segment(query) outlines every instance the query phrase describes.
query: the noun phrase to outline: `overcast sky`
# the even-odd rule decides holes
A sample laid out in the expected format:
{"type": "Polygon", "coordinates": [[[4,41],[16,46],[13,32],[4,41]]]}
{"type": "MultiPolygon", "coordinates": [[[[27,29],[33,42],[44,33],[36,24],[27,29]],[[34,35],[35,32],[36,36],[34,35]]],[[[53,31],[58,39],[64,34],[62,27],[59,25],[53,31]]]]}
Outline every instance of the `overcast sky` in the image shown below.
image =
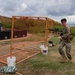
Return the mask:
{"type": "Polygon", "coordinates": [[[5,16],[10,16],[10,17],[14,15],[25,16],[45,16],[50,17],[50,18],[55,20],[60,21],[61,18],[67,18],[69,22],[71,22],[75,20],[75,15],[74,17],[75,13],[75,0],[0,0],[0,15],[5,16]]]}

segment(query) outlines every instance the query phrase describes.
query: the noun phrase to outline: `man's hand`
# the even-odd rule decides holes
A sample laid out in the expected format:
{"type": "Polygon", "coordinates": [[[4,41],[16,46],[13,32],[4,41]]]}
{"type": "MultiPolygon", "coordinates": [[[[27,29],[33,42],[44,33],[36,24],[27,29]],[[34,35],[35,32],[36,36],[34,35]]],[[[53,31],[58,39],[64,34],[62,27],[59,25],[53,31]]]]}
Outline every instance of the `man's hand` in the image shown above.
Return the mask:
{"type": "Polygon", "coordinates": [[[60,37],[59,35],[58,39],[62,39],[61,35],[60,37]]]}

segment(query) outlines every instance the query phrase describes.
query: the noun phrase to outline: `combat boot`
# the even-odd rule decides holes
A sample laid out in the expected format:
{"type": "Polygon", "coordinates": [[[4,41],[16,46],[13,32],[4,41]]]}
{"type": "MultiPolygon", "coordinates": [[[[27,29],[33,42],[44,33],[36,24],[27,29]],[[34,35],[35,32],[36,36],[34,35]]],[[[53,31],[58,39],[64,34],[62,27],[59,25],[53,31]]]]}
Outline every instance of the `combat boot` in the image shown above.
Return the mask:
{"type": "Polygon", "coordinates": [[[61,63],[62,63],[66,62],[67,58],[65,56],[63,59],[62,57],[61,63]]]}

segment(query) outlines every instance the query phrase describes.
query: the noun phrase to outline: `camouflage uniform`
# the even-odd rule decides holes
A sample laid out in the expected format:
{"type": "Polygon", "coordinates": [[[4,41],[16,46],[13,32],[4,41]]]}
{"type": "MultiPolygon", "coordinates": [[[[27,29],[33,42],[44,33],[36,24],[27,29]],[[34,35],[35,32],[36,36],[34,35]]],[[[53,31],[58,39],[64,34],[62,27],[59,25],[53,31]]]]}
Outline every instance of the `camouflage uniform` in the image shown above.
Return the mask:
{"type": "Polygon", "coordinates": [[[64,27],[62,31],[63,33],[62,37],[61,35],[62,38],[60,43],[59,46],[58,50],[59,50],[60,55],[64,58],[66,58],[65,54],[63,50],[64,45],[66,48],[66,54],[70,61],[72,59],[70,51],[71,51],[71,42],[67,42],[67,40],[63,38],[65,38],[69,35],[70,35],[70,28],[66,26],[67,27],[64,27]]]}

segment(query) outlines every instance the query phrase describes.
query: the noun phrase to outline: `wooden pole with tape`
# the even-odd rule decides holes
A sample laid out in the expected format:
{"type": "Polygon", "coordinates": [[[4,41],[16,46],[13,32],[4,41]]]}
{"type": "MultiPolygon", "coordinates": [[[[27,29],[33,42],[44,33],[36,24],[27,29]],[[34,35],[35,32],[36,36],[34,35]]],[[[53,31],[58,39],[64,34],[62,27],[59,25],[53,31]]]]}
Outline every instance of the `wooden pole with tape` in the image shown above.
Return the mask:
{"type": "Polygon", "coordinates": [[[46,24],[45,35],[44,46],[46,49],[47,44],[48,32],[49,32],[48,29],[48,18],[46,18],[46,24]]]}
{"type": "Polygon", "coordinates": [[[14,18],[16,17],[12,16],[12,24],[11,35],[11,39],[10,50],[10,57],[12,57],[12,52],[13,48],[12,44],[13,46],[13,36],[14,24],[14,18]]]}
{"type": "MultiPolygon", "coordinates": [[[[48,18],[46,18],[46,27],[45,34],[44,47],[48,46],[47,45],[48,37],[49,33],[50,33],[52,32],[47,29],[49,28],[53,28],[53,20],[52,20],[48,18]]],[[[51,37],[48,39],[51,39],[52,35],[51,37]]]]}

